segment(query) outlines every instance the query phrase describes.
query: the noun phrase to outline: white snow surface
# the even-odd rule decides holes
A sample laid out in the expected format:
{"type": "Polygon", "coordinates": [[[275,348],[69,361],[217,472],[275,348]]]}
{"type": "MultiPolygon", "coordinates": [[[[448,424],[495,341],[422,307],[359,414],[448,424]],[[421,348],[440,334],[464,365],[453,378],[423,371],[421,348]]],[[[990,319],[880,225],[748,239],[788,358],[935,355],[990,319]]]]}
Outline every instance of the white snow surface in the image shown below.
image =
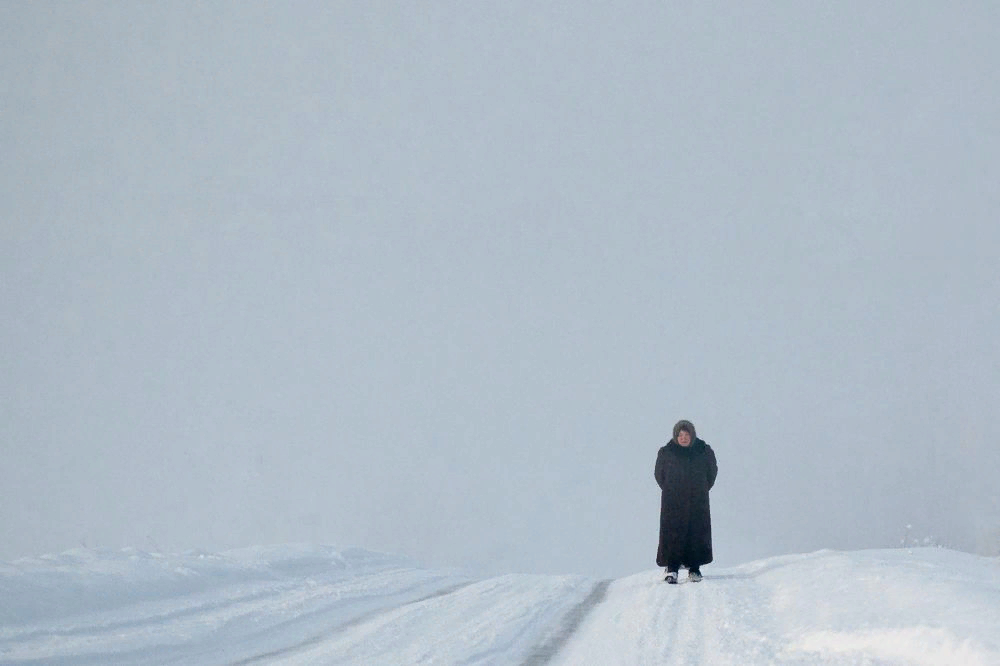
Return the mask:
{"type": "Polygon", "coordinates": [[[480,579],[456,571],[424,569],[405,558],[362,550],[305,545],[281,545],[214,553],[155,554],[129,549],[114,552],[83,549],[0,564],[0,664],[925,664],[1000,665],[1000,561],[941,549],[828,551],[771,558],[732,568],[704,567],[704,582],[667,585],[658,569],[607,582],[575,576],[514,574],[480,579]]]}

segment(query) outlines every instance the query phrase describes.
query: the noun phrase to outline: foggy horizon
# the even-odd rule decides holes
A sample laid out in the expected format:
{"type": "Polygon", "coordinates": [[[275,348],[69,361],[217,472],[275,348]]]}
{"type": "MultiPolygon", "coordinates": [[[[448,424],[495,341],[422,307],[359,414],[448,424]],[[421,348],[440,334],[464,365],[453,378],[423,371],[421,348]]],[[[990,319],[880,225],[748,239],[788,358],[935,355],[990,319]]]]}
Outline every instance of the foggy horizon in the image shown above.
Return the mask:
{"type": "Polygon", "coordinates": [[[783,553],[898,546],[905,536],[982,554],[1000,555],[998,269],[1000,183],[1000,7],[968,3],[960,11],[895,2],[807,8],[792,2],[733,7],[636,2],[626,9],[573,4],[341,3],[167,5],[8,3],[0,8],[0,368],[0,561],[76,547],[211,551],[270,543],[307,542],[403,553],[435,567],[616,577],[655,567],[659,507],[653,463],[676,421],[689,418],[718,455],[719,477],[711,496],[715,562],[722,567],[783,553]]]}

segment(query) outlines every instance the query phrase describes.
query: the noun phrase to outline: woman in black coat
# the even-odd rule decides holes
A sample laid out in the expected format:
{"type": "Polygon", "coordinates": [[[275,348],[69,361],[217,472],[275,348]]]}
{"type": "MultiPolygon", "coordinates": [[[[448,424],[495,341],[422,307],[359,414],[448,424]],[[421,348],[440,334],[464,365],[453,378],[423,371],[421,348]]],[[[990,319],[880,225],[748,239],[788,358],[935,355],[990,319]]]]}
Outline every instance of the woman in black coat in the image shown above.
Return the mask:
{"type": "Polygon", "coordinates": [[[667,567],[666,582],[676,583],[679,567],[688,567],[690,581],[701,581],[700,566],[713,561],[709,491],[715,483],[718,469],[715,454],[707,443],[697,438],[694,424],[682,419],[673,428],[673,439],[658,451],[654,474],[661,491],[660,534],[656,561],[658,566],[667,567]]]}

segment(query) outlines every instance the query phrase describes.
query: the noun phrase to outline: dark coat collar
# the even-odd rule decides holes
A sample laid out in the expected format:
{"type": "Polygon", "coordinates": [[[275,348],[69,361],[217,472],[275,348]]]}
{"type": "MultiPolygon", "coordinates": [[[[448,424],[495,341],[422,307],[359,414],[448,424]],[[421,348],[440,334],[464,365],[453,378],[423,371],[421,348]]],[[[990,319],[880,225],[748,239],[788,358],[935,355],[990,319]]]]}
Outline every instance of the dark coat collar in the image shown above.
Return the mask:
{"type": "Polygon", "coordinates": [[[677,443],[675,439],[671,439],[666,446],[666,447],[670,452],[682,455],[693,455],[704,450],[706,443],[699,438],[695,438],[691,445],[687,447],[684,447],[677,443]]]}

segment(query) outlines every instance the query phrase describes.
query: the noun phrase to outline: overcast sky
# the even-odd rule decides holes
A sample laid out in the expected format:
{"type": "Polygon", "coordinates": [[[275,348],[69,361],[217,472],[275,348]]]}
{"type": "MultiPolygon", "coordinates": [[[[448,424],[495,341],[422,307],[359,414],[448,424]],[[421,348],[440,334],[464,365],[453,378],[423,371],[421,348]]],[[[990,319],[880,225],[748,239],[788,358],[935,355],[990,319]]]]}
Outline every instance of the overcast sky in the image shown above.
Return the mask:
{"type": "Polygon", "coordinates": [[[655,566],[659,500],[652,464],[678,418],[689,418],[716,451],[721,472],[712,495],[716,561],[725,565],[785,552],[894,546],[906,529],[973,551],[1000,522],[1000,350],[1000,78],[998,3],[789,3],[537,2],[259,3],[3,2],[0,9],[0,559],[78,547],[212,550],[276,542],[303,541],[402,552],[433,566],[619,577],[655,566]]]}

